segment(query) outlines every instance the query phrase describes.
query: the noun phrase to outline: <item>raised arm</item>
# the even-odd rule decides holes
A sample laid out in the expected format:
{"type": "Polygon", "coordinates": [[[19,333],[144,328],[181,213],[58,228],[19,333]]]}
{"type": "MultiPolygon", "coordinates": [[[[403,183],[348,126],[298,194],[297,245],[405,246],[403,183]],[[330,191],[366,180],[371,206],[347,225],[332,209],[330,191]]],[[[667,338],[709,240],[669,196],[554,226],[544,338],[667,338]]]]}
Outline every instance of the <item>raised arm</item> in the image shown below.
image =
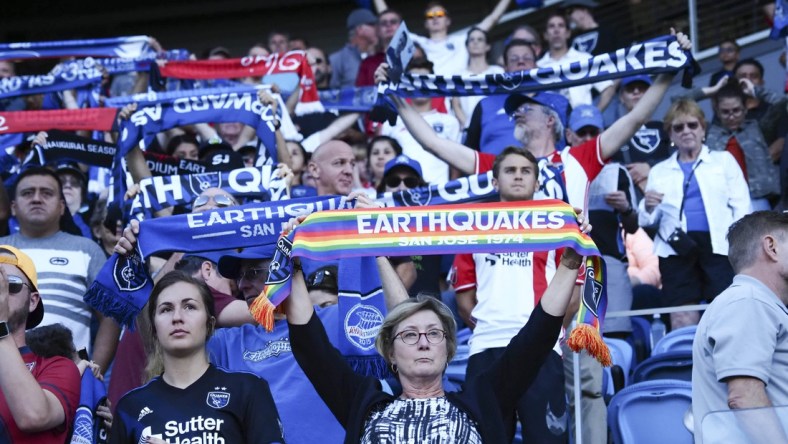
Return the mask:
{"type": "Polygon", "coordinates": [[[415,140],[428,151],[465,175],[475,174],[476,165],[476,155],[474,150],[460,143],[442,138],[437,134],[429,123],[409,104],[399,97],[391,96],[396,105],[401,119],[415,140]]]}
{"type": "MultiPolygon", "coordinates": [[[[602,159],[606,160],[610,158],[628,141],[632,138],[635,133],[651,116],[662,100],[676,73],[667,73],[659,75],[653,84],[646,92],[631,112],[619,118],[616,122],[603,132],[600,138],[602,159]]],[[[682,49],[691,50],[691,43],[688,37],[682,33],[677,33],[676,37],[682,49]]]]}
{"type": "Polygon", "coordinates": [[[512,0],[499,0],[492,12],[479,23],[478,22],[477,27],[487,32],[494,26],[497,24],[501,17],[505,12],[512,0]]]}
{"type": "Polygon", "coordinates": [[[408,299],[409,295],[401,279],[389,261],[385,256],[377,256],[376,262],[383,289],[386,308],[390,310],[400,303],[408,299]]]}

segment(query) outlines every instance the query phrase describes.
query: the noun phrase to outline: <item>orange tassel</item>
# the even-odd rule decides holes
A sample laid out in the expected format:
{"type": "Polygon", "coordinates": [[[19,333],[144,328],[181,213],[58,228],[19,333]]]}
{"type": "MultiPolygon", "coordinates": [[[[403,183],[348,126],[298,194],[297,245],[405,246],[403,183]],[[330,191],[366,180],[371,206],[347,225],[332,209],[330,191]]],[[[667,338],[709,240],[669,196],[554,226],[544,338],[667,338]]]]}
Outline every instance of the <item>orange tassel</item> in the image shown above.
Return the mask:
{"type": "Polygon", "coordinates": [[[579,324],[573,329],[566,344],[574,351],[579,352],[584,349],[592,356],[598,360],[604,366],[609,368],[612,364],[612,360],[609,349],[600,336],[599,331],[587,324],[579,324]]]}
{"type": "Polygon", "coordinates": [[[269,332],[273,331],[274,323],[274,305],[266,298],[264,294],[260,294],[251,305],[249,309],[252,316],[255,320],[269,332]]]}

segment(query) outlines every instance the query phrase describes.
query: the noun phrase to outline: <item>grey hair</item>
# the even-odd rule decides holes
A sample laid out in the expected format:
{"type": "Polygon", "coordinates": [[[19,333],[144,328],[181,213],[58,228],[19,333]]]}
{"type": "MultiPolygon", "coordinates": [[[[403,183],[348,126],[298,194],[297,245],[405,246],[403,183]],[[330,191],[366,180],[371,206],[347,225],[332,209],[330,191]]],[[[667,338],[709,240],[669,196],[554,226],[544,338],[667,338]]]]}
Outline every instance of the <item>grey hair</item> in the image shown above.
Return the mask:
{"type": "Polygon", "coordinates": [[[390,357],[393,346],[396,327],[402,322],[416,313],[422,311],[432,311],[437,315],[446,334],[445,338],[447,350],[447,363],[451,361],[457,350],[456,322],[450,309],[441,301],[432,296],[420,295],[402,302],[392,309],[385,318],[375,341],[376,348],[387,364],[391,364],[390,357]]]}
{"type": "Polygon", "coordinates": [[[554,137],[556,142],[561,140],[563,136],[564,132],[564,128],[563,121],[555,110],[545,105],[541,105],[542,110],[546,115],[554,118],[555,123],[553,131],[554,133],[554,137]]]}

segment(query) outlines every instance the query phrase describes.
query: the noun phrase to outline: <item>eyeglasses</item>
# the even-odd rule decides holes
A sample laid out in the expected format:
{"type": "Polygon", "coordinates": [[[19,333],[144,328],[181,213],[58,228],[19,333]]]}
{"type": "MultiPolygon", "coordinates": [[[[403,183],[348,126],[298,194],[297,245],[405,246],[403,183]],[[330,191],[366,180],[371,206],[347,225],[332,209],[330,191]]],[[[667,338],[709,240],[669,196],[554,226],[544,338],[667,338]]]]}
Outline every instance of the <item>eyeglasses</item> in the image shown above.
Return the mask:
{"type": "Polygon", "coordinates": [[[718,110],[721,117],[726,118],[733,118],[738,117],[742,115],[744,111],[744,107],[735,107],[737,108],[729,109],[720,109],[718,110]]]}
{"type": "Polygon", "coordinates": [[[28,284],[23,281],[21,277],[12,275],[8,275],[9,289],[9,294],[16,294],[20,292],[24,286],[28,284]]]}
{"type": "Polygon", "coordinates": [[[389,20],[381,20],[378,22],[380,26],[398,26],[401,22],[401,20],[393,19],[389,20]]]}
{"type": "Polygon", "coordinates": [[[672,128],[673,132],[679,133],[683,131],[685,127],[685,126],[691,130],[695,130],[699,128],[700,124],[699,122],[689,122],[687,123],[682,123],[674,124],[670,127],[672,128]]]}
{"type": "Polygon", "coordinates": [[[236,283],[240,283],[241,280],[252,281],[260,279],[261,280],[266,280],[268,276],[268,267],[264,267],[260,268],[251,268],[244,271],[240,274],[236,280],[236,283]]]}
{"type": "Polygon", "coordinates": [[[532,111],[537,109],[535,106],[526,104],[522,105],[514,111],[510,117],[510,120],[513,120],[517,118],[525,116],[529,111],[532,111]]]}
{"type": "Polygon", "coordinates": [[[425,13],[426,19],[429,19],[443,17],[447,16],[447,14],[445,10],[436,10],[438,11],[433,11],[425,13]]]}
{"type": "Polygon", "coordinates": [[[584,127],[580,129],[575,133],[579,138],[591,137],[595,137],[599,135],[600,131],[598,128],[590,127],[584,127]]]}
{"type": "Polygon", "coordinates": [[[385,183],[388,187],[392,188],[396,188],[403,182],[407,188],[414,188],[419,186],[420,182],[418,178],[411,176],[406,177],[402,178],[395,175],[393,175],[386,178],[385,183]]]}
{"type": "Polygon", "coordinates": [[[237,204],[232,198],[226,195],[222,194],[218,194],[213,196],[201,195],[196,198],[192,203],[192,207],[195,208],[203,206],[208,204],[212,199],[216,206],[221,208],[233,206],[237,204]]]}
{"type": "Polygon", "coordinates": [[[419,332],[416,330],[405,330],[394,336],[394,340],[398,337],[407,345],[414,345],[418,343],[422,335],[427,339],[428,343],[435,345],[436,344],[440,344],[445,339],[446,333],[444,330],[436,329],[431,329],[426,332],[419,332]]]}

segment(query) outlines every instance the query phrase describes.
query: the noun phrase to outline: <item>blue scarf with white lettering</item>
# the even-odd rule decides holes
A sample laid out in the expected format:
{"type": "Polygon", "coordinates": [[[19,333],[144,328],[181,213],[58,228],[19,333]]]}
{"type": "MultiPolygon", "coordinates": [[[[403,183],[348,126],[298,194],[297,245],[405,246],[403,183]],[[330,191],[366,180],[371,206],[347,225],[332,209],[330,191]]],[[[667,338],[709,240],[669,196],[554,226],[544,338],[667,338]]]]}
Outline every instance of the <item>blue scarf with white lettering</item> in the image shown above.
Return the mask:
{"type": "Polygon", "coordinates": [[[140,180],[140,192],[135,198],[130,208],[133,216],[141,212],[148,218],[152,213],[175,206],[187,206],[207,188],[220,188],[237,197],[249,197],[264,201],[277,201],[285,198],[287,191],[284,181],[274,176],[276,170],[270,165],[265,165],[261,167],[250,167],[237,169],[229,171],[218,171],[181,175],[154,176],[140,180]]]}
{"type": "Polygon", "coordinates": [[[74,89],[81,89],[85,87],[99,85],[102,79],[102,73],[94,63],[90,66],[69,63],[57,65],[49,74],[11,77],[0,79],[0,99],[30,95],[58,92],[74,89]]]}
{"type": "Polygon", "coordinates": [[[148,52],[137,57],[127,58],[100,58],[95,61],[100,65],[110,74],[118,74],[132,72],[144,72],[149,70],[152,62],[156,60],[188,60],[190,54],[188,50],[184,49],[176,49],[172,50],[168,50],[162,53],[148,52]]]}
{"type": "Polygon", "coordinates": [[[150,52],[148,36],[129,36],[110,38],[73,40],[59,41],[33,42],[4,43],[0,44],[0,60],[46,58],[75,57],[112,57],[135,58],[150,52]]]}
{"type": "Polygon", "coordinates": [[[114,319],[120,324],[131,328],[136,315],[141,311],[148,299],[153,284],[145,265],[145,259],[156,252],[175,252],[194,253],[274,244],[278,240],[283,224],[293,217],[309,214],[316,211],[346,208],[350,206],[344,197],[323,196],[276,202],[252,203],[241,206],[217,209],[202,213],[184,214],[141,221],[137,247],[133,253],[125,256],[114,254],[108,259],[84,297],[85,302],[93,308],[114,319]]]}
{"type": "Polygon", "coordinates": [[[73,426],[73,433],[69,444],[99,444],[108,442],[108,430],[103,428],[103,419],[96,416],[96,411],[99,405],[107,399],[106,389],[101,381],[97,380],[91,371],[87,369],[82,376],[81,383],[80,402],[75,415],[73,426]]]}
{"type": "Polygon", "coordinates": [[[536,68],[525,71],[490,74],[482,77],[476,76],[442,76],[427,74],[403,74],[400,83],[383,83],[378,85],[378,99],[373,118],[380,121],[389,120],[393,126],[396,116],[396,108],[386,95],[397,95],[403,97],[431,97],[466,96],[521,93],[559,89],[606,80],[610,80],[640,74],[651,74],[675,72],[681,69],[685,70],[682,85],[687,86],[691,85],[691,77],[700,70],[690,52],[682,50],[675,36],[664,36],[584,60],[550,67],[536,68]]]}

